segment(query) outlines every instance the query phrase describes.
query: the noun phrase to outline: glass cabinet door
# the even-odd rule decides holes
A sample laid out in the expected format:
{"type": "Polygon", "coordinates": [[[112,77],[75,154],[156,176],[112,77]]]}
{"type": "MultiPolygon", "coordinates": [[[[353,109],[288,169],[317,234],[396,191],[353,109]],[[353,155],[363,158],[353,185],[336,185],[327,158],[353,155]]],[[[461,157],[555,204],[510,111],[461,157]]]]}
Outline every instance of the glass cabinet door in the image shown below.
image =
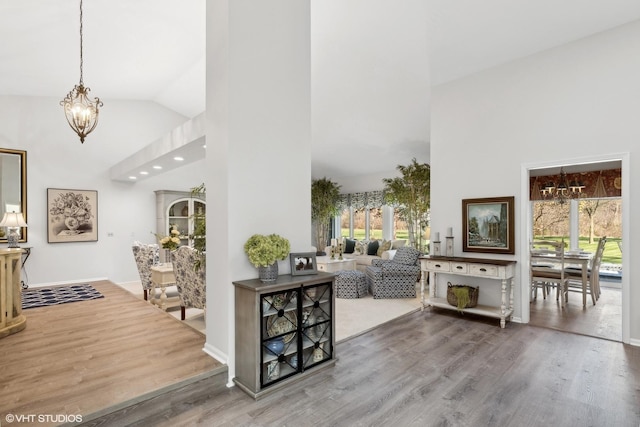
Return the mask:
{"type": "Polygon", "coordinates": [[[305,369],[332,358],[333,351],[332,342],[332,316],[333,312],[332,301],[332,288],[330,284],[321,284],[302,288],[301,313],[301,347],[302,369],[305,369]]]}
{"type": "Polygon", "coordinates": [[[167,223],[167,229],[166,233],[169,234],[173,228],[180,232],[179,238],[181,239],[180,246],[184,245],[193,246],[193,239],[201,238],[203,236],[195,236],[194,233],[198,229],[198,225],[204,224],[206,213],[206,202],[191,198],[187,198],[174,201],[168,208],[167,223]]]}
{"type": "Polygon", "coordinates": [[[300,371],[299,343],[298,334],[299,308],[298,304],[300,289],[285,291],[260,295],[261,329],[261,347],[260,382],[262,387],[275,383],[300,371]]]}

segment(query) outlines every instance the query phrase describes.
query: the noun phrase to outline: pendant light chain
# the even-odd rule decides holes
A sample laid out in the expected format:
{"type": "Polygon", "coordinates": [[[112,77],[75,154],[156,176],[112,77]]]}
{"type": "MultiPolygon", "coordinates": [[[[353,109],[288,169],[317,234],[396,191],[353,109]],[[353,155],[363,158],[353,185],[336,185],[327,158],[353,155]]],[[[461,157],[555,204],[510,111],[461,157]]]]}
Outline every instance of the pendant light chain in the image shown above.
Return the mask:
{"type": "Polygon", "coordinates": [[[80,138],[82,144],[86,136],[94,130],[97,125],[99,116],[99,110],[103,105],[99,98],[94,97],[92,101],[89,97],[89,88],[84,86],[83,77],[83,0],[80,0],[80,75],[79,84],[75,86],[61,102],[68,124],[80,138]]]}
{"type": "Polygon", "coordinates": [[[80,82],[79,80],[80,85],[83,85],[83,0],[80,0],[80,82]]]}

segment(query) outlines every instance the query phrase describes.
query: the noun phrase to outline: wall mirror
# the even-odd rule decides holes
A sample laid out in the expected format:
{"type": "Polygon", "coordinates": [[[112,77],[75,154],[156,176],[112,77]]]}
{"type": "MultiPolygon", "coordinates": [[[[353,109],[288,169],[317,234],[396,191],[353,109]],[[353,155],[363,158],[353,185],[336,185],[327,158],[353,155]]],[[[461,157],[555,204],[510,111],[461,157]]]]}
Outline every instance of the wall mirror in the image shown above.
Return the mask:
{"type": "MultiPolygon", "coordinates": [[[[25,220],[28,225],[27,208],[26,151],[0,148],[0,221],[6,212],[22,212],[25,220]]],[[[5,227],[0,227],[0,243],[7,243],[7,231],[5,227]]],[[[20,237],[19,242],[27,242],[27,228],[24,227],[19,230],[20,237]]]]}

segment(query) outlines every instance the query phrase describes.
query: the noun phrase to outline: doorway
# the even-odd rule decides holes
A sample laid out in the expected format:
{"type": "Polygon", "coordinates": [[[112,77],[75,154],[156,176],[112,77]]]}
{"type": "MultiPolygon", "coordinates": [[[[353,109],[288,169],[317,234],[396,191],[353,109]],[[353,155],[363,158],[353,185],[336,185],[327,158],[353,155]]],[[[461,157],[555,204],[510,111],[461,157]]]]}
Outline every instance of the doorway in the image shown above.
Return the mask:
{"type": "MultiPolygon", "coordinates": [[[[557,238],[564,238],[567,244],[567,249],[575,250],[584,246],[588,249],[593,242],[594,230],[585,228],[585,215],[594,213],[593,208],[611,207],[596,200],[605,201],[605,197],[593,197],[595,188],[593,179],[580,200],[586,200],[582,205],[577,201],[572,201],[564,206],[564,217],[549,218],[545,225],[534,228],[534,223],[539,217],[541,209],[536,210],[536,204],[555,203],[551,200],[535,197],[533,190],[546,185],[545,178],[557,175],[561,168],[568,172],[581,174],[585,176],[589,173],[599,175],[601,170],[619,169],[621,179],[617,180],[618,192],[606,195],[606,202],[617,200],[616,206],[623,207],[626,194],[628,201],[629,188],[621,188],[620,182],[628,182],[628,155],[619,155],[608,158],[601,158],[588,161],[568,161],[564,163],[529,165],[523,168],[522,233],[521,249],[523,253],[521,262],[523,322],[568,332],[597,337],[616,341],[629,342],[629,308],[624,297],[629,285],[628,277],[615,271],[614,260],[610,255],[603,264],[610,273],[600,276],[602,293],[595,306],[589,300],[584,308],[580,294],[570,294],[568,303],[564,305],[557,301],[555,293],[544,298],[540,292],[536,299],[530,297],[528,278],[529,274],[529,242],[540,237],[557,238]],[[536,181],[536,177],[541,177],[538,186],[531,184],[536,181]]],[[[618,216],[619,226],[618,231],[613,231],[615,227],[610,227],[603,231],[603,227],[594,233],[610,238],[605,246],[618,253],[624,266],[624,260],[629,258],[622,249],[628,246],[622,238],[624,226],[628,219],[623,208],[617,211],[613,208],[618,216]]]]}

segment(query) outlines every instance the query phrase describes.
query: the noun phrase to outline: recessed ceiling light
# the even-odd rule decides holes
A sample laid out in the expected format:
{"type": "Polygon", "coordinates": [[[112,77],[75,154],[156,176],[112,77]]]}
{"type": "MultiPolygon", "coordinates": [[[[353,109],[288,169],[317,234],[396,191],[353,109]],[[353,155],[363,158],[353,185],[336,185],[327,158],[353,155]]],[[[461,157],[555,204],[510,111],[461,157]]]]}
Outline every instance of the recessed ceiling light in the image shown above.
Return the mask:
{"type": "Polygon", "coordinates": [[[206,144],[201,147],[206,149],[207,146],[206,145],[206,144]]]}
{"type": "Polygon", "coordinates": [[[129,176],[129,179],[134,180],[138,179],[137,178],[136,176],[129,176]]]}
{"type": "Polygon", "coordinates": [[[146,171],[140,171],[140,175],[148,175],[148,172],[146,171]]]}
{"type": "Polygon", "coordinates": [[[156,165],[155,166],[154,164],[153,169],[159,170],[162,169],[162,166],[156,165]]]}
{"type": "Polygon", "coordinates": [[[174,157],[174,160],[178,161],[182,161],[185,159],[182,157],[174,157]]]}

